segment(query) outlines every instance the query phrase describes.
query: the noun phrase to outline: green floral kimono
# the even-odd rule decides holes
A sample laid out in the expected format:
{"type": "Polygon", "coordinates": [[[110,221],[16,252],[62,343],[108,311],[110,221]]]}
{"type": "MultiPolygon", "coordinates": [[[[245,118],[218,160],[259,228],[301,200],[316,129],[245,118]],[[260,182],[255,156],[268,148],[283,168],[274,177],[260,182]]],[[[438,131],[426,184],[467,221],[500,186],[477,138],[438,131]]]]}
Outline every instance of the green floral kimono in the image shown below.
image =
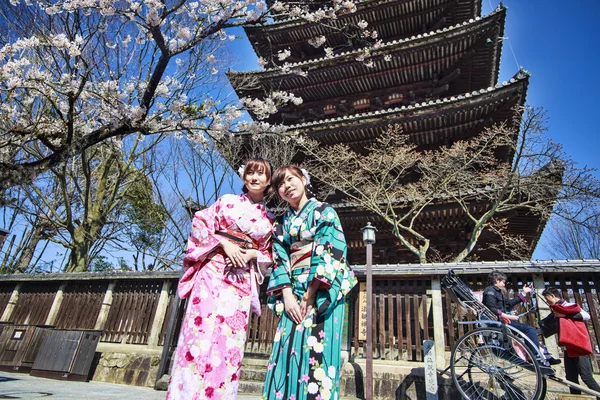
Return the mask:
{"type": "Polygon", "coordinates": [[[330,205],[310,199],[298,213],[291,209],[284,214],[282,223],[274,225],[273,245],[274,267],[267,290],[269,307],[280,317],[269,362],[262,399],[288,399],[292,400],[313,399],[339,399],[341,364],[341,346],[345,296],[356,284],[356,279],[346,262],[347,246],[338,215],[330,205]],[[289,286],[300,301],[312,280],[320,280],[320,288],[317,293],[315,310],[305,318],[298,326],[284,312],[282,289],[289,286]]]}

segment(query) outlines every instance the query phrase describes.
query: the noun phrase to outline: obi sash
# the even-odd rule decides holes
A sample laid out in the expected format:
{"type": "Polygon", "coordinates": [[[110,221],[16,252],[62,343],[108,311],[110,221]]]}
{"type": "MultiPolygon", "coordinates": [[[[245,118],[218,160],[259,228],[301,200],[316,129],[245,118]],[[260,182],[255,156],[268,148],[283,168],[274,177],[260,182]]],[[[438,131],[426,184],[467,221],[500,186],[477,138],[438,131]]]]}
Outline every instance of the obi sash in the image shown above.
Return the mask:
{"type": "Polygon", "coordinates": [[[290,247],[290,262],[291,270],[302,268],[310,268],[313,245],[313,241],[304,241],[303,240],[292,243],[290,247]]]}

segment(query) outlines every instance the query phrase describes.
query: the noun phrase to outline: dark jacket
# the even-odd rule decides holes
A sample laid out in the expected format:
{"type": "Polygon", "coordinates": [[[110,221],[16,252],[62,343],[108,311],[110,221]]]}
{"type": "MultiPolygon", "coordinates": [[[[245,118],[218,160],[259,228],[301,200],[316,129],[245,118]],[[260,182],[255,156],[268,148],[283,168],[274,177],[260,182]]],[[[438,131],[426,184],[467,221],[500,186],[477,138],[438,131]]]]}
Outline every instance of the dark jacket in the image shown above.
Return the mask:
{"type": "Polygon", "coordinates": [[[526,299],[524,295],[520,294],[511,299],[506,299],[502,293],[501,289],[500,289],[493,285],[489,285],[484,291],[483,296],[483,304],[495,314],[499,316],[503,313],[510,313],[513,307],[518,304],[525,301],[526,299]]]}

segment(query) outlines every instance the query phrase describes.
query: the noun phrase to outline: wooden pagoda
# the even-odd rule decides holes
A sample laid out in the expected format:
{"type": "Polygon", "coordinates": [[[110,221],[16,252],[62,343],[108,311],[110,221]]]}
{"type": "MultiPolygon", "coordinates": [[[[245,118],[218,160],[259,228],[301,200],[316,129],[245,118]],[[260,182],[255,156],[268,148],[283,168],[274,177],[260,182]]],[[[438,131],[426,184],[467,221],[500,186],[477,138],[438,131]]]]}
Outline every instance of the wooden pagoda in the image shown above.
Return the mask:
{"type": "MultiPolygon", "coordinates": [[[[271,24],[246,27],[246,33],[257,55],[268,61],[265,70],[228,73],[230,81],[240,97],[260,97],[273,90],[287,91],[303,98],[303,103],[297,106],[283,108],[267,120],[272,123],[282,123],[327,145],[344,142],[356,150],[363,149],[391,124],[399,125],[414,144],[423,149],[431,149],[476,136],[484,129],[498,123],[514,124],[516,107],[525,104],[529,74],[519,70],[509,82],[498,82],[506,9],[501,5],[489,15],[481,17],[481,0],[368,0],[360,2],[356,12],[339,18],[327,26],[309,23],[299,19],[286,19],[276,16],[271,24]],[[367,21],[370,29],[376,29],[382,45],[370,51],[372,67],[358,61],[364,43],[354,39],[350,28],[362,20],[367,21]],[[285,71],[269,62],[283,49],[291,50],[291,67],[285,71]],[[324,35],[326,44],[318,49],[310,45],[309,39],[324,35]],[[334,48],[334,54],[326,55],[322,47],[334,48]]],[[[379,230],[373,261],[380,264],[419,262],[416,257],[400,245],[382,220],[358,206],[341,201],[343,197],[334,195],[327,200],[338,209],[349,244],[350,263],[363,263],[364,251],[360,229],[370,220],[379,230]]],[[[449,201],[441,201],[427,209],[418,219],[416,229],[432,239],[431,245],[443,254],[451,254],[464,247],[470,231],[468,220],[459,206],[449,201]]],[[[525,210],[506,215],[508,233],[522,236],[527,242],[530,256],[538,241],[546,220],[525,210]]],[[[481,261],[502,259],[500,254],[480,245],[472,254],[481,261]]],[[[488,204],[474,199],[470,205],[474,214],[486,211],[488,204]]],[[[495,239],[489,236],[481,238],[480,243],[495,239]]]]}

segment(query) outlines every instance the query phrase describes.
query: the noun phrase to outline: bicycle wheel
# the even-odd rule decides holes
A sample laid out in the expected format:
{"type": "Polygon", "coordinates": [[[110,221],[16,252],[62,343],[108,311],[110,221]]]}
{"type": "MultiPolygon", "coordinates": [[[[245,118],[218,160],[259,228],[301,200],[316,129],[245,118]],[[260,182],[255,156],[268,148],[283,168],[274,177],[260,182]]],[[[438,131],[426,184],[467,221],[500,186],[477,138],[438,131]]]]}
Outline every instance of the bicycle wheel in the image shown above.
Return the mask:
{"type": "Polygon", "coordinates": [[[539,365],[535,360],[534,356],[521,339],[516,337],[509,332],[503,333],[501,329],[495,328],[478,328],[468,333],[459,340],[452,352],[451,359],[451,373],[456,386],[463,398],[467,399],[504,400],[540,400],[545,396],[546,382],[543,378],[539,365]],[[514,349],[513,343],[520,345],[525,354],[523,359],[514,349]]]}

